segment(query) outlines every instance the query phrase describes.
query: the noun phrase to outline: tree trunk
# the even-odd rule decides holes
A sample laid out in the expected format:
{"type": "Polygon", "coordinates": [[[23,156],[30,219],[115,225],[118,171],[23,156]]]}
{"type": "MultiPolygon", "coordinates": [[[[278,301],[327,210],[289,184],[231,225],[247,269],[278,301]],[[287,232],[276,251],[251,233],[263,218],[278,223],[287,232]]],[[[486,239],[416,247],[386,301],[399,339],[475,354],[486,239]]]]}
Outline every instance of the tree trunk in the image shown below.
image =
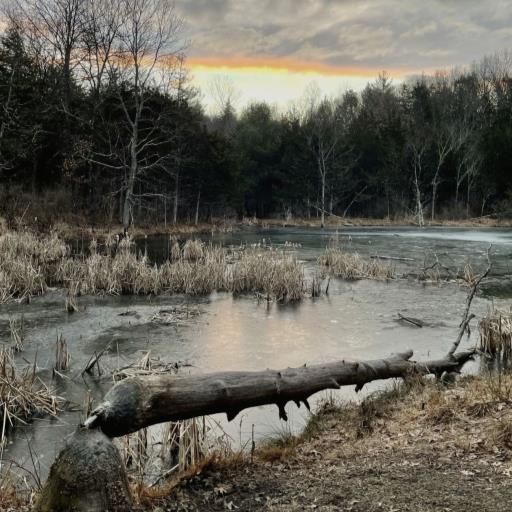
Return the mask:
{"type": "Polygon", "coordinates": [[[433,184],[432,182],[432,201],[431,220],[434,221],[435,219],[435,214],[436,200],[438,183],[435,177],[433,184]]]}
{"type": "Polygon", "coordinates": [[[38,174],[38,159],[36,154],[33,154],[32,170],[31,183],[31,191],[34,198],[37,194],[38,174]]]}
{"type": "Polygon", "coordinates": [[[176,176],[175,191],[174,195],[173,214],[173,224],[175,225],[177,224],[178,212],[179,189],[179,171],[177,171],[176,176]]]}
{"type": "Polygon", "coordinates": [[[415,185],[416,191],[416,199],[417,215],[419,227],[424,227],[423,206],[422,207],[421,195],[421,191],[419,187],[419,185],[416,181],[415,185]]]}
{"type": "Polygon", "coordinates": [[[136,118],[132,125],[132,135],[130,143],[130,165],[127,185],[124,199],[123,212],[123,226],[126,231],[131,225],[132,219],[133,195],[135,183],[135,179],[138,173],[138,156],[137,152],[138,142],[138,114],[136,114],[136,118]]]}
{"type": "Polygon", "coordinates": [[[99,406],[92,413],[86,424],[91,427],[99,427],[109,437],[118,437],[158,423],[181,420],[219,413],[226,413],[229,421],[233,419],[244,409],[269,404],[277,404],[281,418],[286,420],[285,404],[290,401],[308,406],[307,399],[313,394],[326,389],[337,389],[346,385],[356,385],[356,390],[360,390],[367,383],[375,380],[404,377],[412,373],[440,375],[444,372],[458,371],[462,365],[472,357],[473,352],[463,353],[436,361],[421,363],[410,361],[413,351],[384,359],[362,362],[340,362],[276,371],[271,370],[255,372],[225,372],[203,375],[180,377],[169,375],[160,375],[127,379],[113,386],[99,406]]]}
{"type": "Polygon", "coordinates": [[[65,112],[68,113],[70,103],[71,89],[71,54],[72,48],[68,46],[65,51],[63,66],[63,100],[65,112]]]}
{"type": "Polygon", "coordinates": [[[125,193],[123,207],[123,215],[122,220],[124,229],[126,230],[130,227],[131,223],[132,215],[132,208],[133,198],[132,200],[133,192],[133,183],[130,179],[127,189],[125,193]]]}
{"type": "Polygon", "coordinates": [[[197,196],[195,214],[195,224],[197,227],[199,220],[199,213],[200,205],[201,189],[199,188],[197,196]]]}
{"type": "Polygon", "coordinates": [[[322,173],[321,178],[321,228],[323,229],[325,226],[325,173],[322,173]]]}
{"type": "Polygon", "coordinates": [[[468,219],[470,216],[470,197],[471,187],[472,185],[470,177],[468,175],[467,182],[467,189],[466,208],[466,213],[468,219]]]}
{"type": "Polygon", "coordinates": [[[121,456],[111,440],[100,431],[78,428],[74,434],[51,467],[50,473],[33,512],[128,512],[132,510],[131,500],[125,468],[121,456]]]}

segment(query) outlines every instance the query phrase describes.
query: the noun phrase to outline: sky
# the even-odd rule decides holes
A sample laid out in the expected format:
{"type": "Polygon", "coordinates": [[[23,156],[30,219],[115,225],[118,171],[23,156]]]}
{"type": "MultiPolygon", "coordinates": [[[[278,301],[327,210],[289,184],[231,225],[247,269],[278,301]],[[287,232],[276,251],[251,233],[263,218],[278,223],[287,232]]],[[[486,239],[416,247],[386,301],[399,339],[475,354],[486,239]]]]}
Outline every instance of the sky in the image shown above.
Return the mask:
{"type": "Polygon", "coordinates": [[[512,0],[175,0],[177,13],[185,20],[185,36],[188,41],[188,66],[194,84],[201,89],[206,104],[212,104],[211,85],[213,77],[228,77],[238,91],[238,107],[255,100],[265,100],[282,106],[301,97],[309,84],[314,82],[328,95],[337,93],[350,87],[358,90],[384,70],[397,82],[410,75],[466,65],[484,56],[512,47],[512,0]]]}

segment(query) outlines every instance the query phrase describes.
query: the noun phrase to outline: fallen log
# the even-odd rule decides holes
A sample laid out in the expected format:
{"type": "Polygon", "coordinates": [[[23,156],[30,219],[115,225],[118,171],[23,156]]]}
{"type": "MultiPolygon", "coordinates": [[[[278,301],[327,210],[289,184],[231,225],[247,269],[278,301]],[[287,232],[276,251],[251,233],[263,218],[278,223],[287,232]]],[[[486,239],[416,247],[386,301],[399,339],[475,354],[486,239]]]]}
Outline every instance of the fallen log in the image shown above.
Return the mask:
{"type": "Polygon", "coordinates": [[[270,404],[277,405],[280,418],[287,420],[285,405],[292,400],[299,406],[302,402],[309,409],[308,398],[317,392],[328,389],[338,389],[342,386],[355,385],[358,392],[368,382],[392,378],[404,378],[411,374],[434,374],[439,377],[445,372],[457,372],[473,356],[474,352],[464,352],[439,360],[420,363],[409,360],[414,355],[411,351],[379,360],[356,362],[344,361],[278,371],[270,370],[254,372],[235,371],[183,377],[165,374],[143,377],[128,378],[114,385],[99,406],[93,410],[85,425],[89,428],[99,428],[109,437],[118,437],[158,423],[182,420],[219,413],[226,413],[230,422],[245,408],[270,404]]]}
{"type": "Polygon", "coordinates": [[[96,512],[107,510],[114,512],[130,512],[132,508],[125,467],[117,449],[109,438],[125,435],[154,424],[225,412],[231,421],[244,408],[274,403],[278,406],[280,418],[286,419],[285,406],[287,402],[304,403],[309,409],[308,398],[314,393],[327,389],[337,389],[345,385],[355,385],[358,392],[367,383],[375,380],[431,374],[441,377],[445,373],[459,372],[464,364],[474,357],[474,351],[460,353],[437,360],[420,363],[411,361],[413,351],[378,360],[355,362],[344,361],[280,371],[240,372],[225,372],[199,376],[178,377],[174,375],[161,375],[128,378],[114,385],[105,397],[103,403],[93,411],[85,423],[85,429],[80,427],[54,463],[35,508],[35,512],[96,512]]]}

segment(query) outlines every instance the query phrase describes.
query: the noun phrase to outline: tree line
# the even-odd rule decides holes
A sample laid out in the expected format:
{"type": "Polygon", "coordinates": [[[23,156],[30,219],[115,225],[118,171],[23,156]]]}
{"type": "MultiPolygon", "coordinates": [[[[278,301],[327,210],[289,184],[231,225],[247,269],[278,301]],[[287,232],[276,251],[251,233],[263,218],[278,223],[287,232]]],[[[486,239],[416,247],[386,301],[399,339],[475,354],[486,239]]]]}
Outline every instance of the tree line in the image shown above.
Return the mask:
{"type": "Polygon", "coordinates": [[[312,84],[301,99],[283,110],[263,102],[252,103],[237,113],[229,85],[217,85],[218,112],[208,115],[188,77],[181,19],[166,0],[3,0],[3,31],[0,41],[0,207],[5,217],[21,217],[28,211],[42,222],[75,216],[94,222],[120,222],[127,228],[134,222],[196,222],[221,217],[318,217],[323,225],[327,215],[403,218],[414,217],[419,225],[439,219],[512,214],[512,56],[504,51],[464,69],[414,77],[396,85],[384,72],[360,92],[349,90],[329,98],[312,84]]]}

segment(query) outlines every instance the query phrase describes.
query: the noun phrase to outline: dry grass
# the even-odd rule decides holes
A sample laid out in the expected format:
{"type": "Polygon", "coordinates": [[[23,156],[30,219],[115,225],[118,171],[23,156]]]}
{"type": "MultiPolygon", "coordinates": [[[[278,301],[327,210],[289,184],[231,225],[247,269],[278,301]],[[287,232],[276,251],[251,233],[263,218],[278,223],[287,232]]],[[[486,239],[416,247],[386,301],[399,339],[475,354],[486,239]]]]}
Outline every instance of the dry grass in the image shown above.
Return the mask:
{"type": "Polygon", "coordinates": [[[268,300],[289,301],[296,301],[302,299],[306,293],[306,286],[303,265],[292,255],[272,247],[268,248],[250,247],[240,252],[239,257],[232,266],[230,289],[234,294],[247,293],[255,293],[259,294],[268,300]]]}
{"type": "Polygon", "coordinates": [[[319,442],[328,450],[335,446],[324,446],[330,442],[343,446],[339,451],[366,454],[368,450],[379,452],[399,447],[408,451],[421,448],[423,441],[427,445],[434,443],[449,446],[450,450],[465,453],[469,450],[482,450],[492,454],[503,450],[512,457],[512,374],[491,372],[484,375],[464,377],[454,386],[448,387],[434,380],[420,377],[392,385],[385,390],[371,394],[359,403],[336,403],[332,398],[321,403],[316,412],[312,414],[302,434],[298,436],[280,434],[256,450],[256,457],[268,463],[292,457],[303,444],[319,442]],[[326,433],[334,434],[326,439],[326,433]]]}
{"type": "Polygon", "coordinates": [[[21,352],[24,347],[25,335],[24,322],[24,318],[22,314],[19,319],[11,318],[9,320],[10,333],[11,339],[12,347],[15,352],[21,352]]]}
{"type": "Polygon", "coordinates": [[[31,510],[34,503],[35,491],[29,487],[24,479],[17,475],[16,467],[11,466],[2,469],[0,476],[0,510],[9,512],[13,511],[22,512],[31,510]]]}
{"type": "Polygon", "coordinates": [[[67,343],[62,334],[57,336],[55,348],[55,360],[54,371],[58,373],[61,372],[68,371],[71,359],[67,343]]]}
{"type": "Polygon", "coordinates": [[[21,370],[16,365],[12,351],[1,348],[0,353],[0,423],[1,427],[0,446],[4,442],[9,431],[18,424],[28,422],[32,417],[42,415],[56,415],[62,402],[61,398],[57,396],[36,376],[35,365],[21,370]]]}
{"type": "Polygon", "coordinates": [[[15,232],[9,231],[0,236],[0,253],[3,257],[0,261],[0,301],[4,302],[12,298],[24,298],[44,293],[48,283],[51,279],[55,263],[69,254],[69,247],[53,233],[45,237],[28,232],[15,232]]]}
{"type": "Polygon", "coordinates": [[[319,264],[324,267],[328,274],[337,277],[349,280],[366,279],[387,280],[396,278],[395,268],[391,263],[377,259],[367,260],[362,257],[356,252],[348,252],[342,248],[338,240],[334,238],[326,249],[324,254],[318,260],[319,264]]]}
{"type": "Polygon", "coordinates": [[[480,350],[489,355],[501,357],[507,360],[512,354],[512,311],[503,311],[492,307],[483,318],[479,321],[480,345],[480,350]]]}
{"type": "Polygon", "coordinates": [[[90,243],[88,256],[71,257],[68,246],[53,234],[46,238],[41,238],[31,234],[9,232],[0,238],[0,246],[5,248],[5,258],[0,264],[0,300],[5,301],[15,297],[23,298],[44,293],[48,286],[62,286],[68,289],[66,308],[69,312],[78,311],[76,297],[82,294],[140,295],[175,294],[204,295],[217,291],[225,291],[237,294],[252,293],[269,300],[284,301],[297,301],[308,295],[317,296],[321,293],[321,280],[316,278],[311,282],[305,280],[304,267],[287,248],[280,250],[262,245],[248,248],[243,247],[233,253],[221,247],[209,245],[197,240],[187,240],[182,250],[176,240],[172,240],[169,259],[161,265],[151,264],[146,254],[137,253],[133,239],[112,237],[105,242],[103,254],[94,238],[90,243]]]}

